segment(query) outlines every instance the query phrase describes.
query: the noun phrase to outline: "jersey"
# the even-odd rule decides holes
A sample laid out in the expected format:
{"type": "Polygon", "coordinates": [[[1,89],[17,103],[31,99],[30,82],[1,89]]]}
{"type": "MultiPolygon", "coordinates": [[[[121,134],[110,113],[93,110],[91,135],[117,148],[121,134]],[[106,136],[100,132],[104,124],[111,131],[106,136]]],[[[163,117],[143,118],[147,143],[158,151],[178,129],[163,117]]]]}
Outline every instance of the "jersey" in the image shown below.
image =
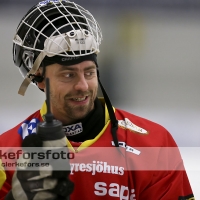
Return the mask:
{"type": "MultiPolygon", "coordinates": [[[[169,132],[165,128],[158,124],[120,109],[115,108],[115,114],[118,121],[118,126],[117,135],[119,143],[119,148],[115,147],[111,133],[111,126],[108,112],[105,105],[105,125],[101,132],[92,140],[89,140],[77,145],[73,142],[67,141],[67,145],[76,157],[70,161],[70,165],[71,169],[70,178],[75,184],[74,192],[70,195],[70,200],[80,199],[85,200],[91,199],[98,200],[102,199],[109,200],[113,199],[128,200],[142,200],[147,199],[152,200],[156,199],[161,200],[195,200],[192,191],[183,162],[176,143],[169,132]]],[[[0,145],[4,147],[20,147],[22,142],[26,135],[31,134],[36,132],[36,124],[44,120],[42,117],[45,113],[44,104],[42,108],[31,115],[24,121],[0,136],[0,145]]],[[[3,200],[5,195],[11,188],[11,182],[14,171],[6,170],[1,171],[0,182],[0,186],[2,185],[0,192],[0,200],[3,200]]]]}

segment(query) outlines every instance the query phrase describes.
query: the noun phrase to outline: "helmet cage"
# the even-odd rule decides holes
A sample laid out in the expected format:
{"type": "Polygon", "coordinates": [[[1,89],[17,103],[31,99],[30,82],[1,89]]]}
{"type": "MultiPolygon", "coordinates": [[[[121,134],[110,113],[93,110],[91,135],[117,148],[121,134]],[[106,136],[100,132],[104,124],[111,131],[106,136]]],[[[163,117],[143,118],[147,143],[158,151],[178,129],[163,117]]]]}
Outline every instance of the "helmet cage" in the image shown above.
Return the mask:
{"type": "MultiPolygon", "coordinates": [[[[102,35],[100,27],[90,12],[86,10],[82,7],[72,2],[66,0],[60,1],[55,0],[53,1],[44,1],[30,9],[18,25],[13,41],[13,59],[15,64],[19,67],[20,71],[24,78],[30,78],[29,73],[34,74],[40,66],[43,59],[46,58],[55,56],[70,57],[76,57],[89,55],[94,53],[99,54],[99,46],[102,39],[102,35]]],[[[27,81],[31,83],[31,80],[27,81]]]]}

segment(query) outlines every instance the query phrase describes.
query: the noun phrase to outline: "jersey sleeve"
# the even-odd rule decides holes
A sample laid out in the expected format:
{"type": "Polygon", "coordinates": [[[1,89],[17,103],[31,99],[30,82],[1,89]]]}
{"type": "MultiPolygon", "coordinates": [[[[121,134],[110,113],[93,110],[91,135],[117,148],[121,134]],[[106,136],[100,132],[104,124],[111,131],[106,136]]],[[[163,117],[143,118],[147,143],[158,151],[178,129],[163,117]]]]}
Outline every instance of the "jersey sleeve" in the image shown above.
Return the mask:
{"type": "Polygon", "coordinates": [[[154,177],[150,186],[140,194],[140,198],[138,199],[152,199],[167,200],[165,199],[174,200],[195,200],[189,181],[185,170],[176,170],[178,171],[172,170],[174,171],[161,172],[163,171],[158,171],[153,174],[154,177]]]}
{"type": "Polygon", "coordinates": [[[178,147],[172,136],[167,131],[166,133],[165,142],[162,147],[161,147],[158,155],[157,162],[156,164],[159,170],[157,170],[153,171],[151,181],[148,187],[141,193],[141,197],[138,199],[150,199],[169,200],[195,200],[192,190],[184,165],[184,162],[181,155],[178,147]],[[159,167],[162,166],[161,168],[159,167]]]}
{"type": "Polygon", "coordinates": [[[6,175],[4,169],[2,165],[2,162],[0,158],[0,191],[6,179],[6,175]]]}
{"type": "Polygon", "coordinates": [[[9,183],[5,173],[2,169],[2,171],[0,171],[0,183],[1,187],[0,192],[0,200],[4,200],[5,197],[8,192],[10,191],[11,187],[10,183],[9,183]]]}
{"type": "MultiPolygon", "coordinates": [[[[4,200],[5,197],[8,192],[9,192],[11,188],[11,184],[12,176],[11,178],[8,172],[8,177],[3,165],[3,161],[0,155],[0,200],[4,200]]],[[[1,142],[1,138],[0,136],[0,140],[1,142]]],[[[0,147],[2,147],[1,145],[0,143],[0,147]]]]}

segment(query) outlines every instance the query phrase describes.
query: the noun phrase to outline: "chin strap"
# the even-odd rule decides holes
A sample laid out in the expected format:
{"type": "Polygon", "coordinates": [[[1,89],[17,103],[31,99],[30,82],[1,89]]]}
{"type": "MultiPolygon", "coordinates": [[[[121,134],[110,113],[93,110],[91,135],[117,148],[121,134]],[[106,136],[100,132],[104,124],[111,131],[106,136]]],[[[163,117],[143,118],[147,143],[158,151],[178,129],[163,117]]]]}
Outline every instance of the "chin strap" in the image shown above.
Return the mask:
{"type": "Polygon", "coordinates": [[[114,143],[116,147],[119,147],[117,135],[116,133],[118,128],[118,120],[117,120],[115,115],[114,112],[113,108],[106,92],[105,91],[105,90],[102,84],[101,83],[100,79],[98,79],[99,83],[100,86],[105,100],[108,111],[110,117],[111,123],[111,132],[113,137],[114,143]]]}
{"type": "Polygon", "coordinates": [[[123,156],[124,156],[119,147],[119,144],[117,134],[118,124],[118,120],[117,120],[114,112],[113,107],[107,94],[99,78],[99,74],[98,77],[99,84],[101,88],[104,98],[108,111],[110,117],[111,123],[111,132],[113,139],[115,145],[117,149],[122,155],[123,156]]]}
{"type": "Polygon", "coordinates": [[[97,67],[97,71],[98,81],[102,92],[104,97],[105,102],[107,107],[111,122],[111,132],[115,146],[116,146],[118,151],[123,155],[121,156],[124,156],[119,147],[118,137],[117,136],[118,124],[118,120],[116,118],[113,107],[107,94],[100,80],[100,76],[98,68],[98,65],[96,61],[95,63],[97,67]]]}
{"type": "Polygon", "coordinates": [[[36,72],[40,66],[42,62],[42,61],[46,55],[44,52],[41,52],[35,61],[32,68],[31,69],[25,78],[20,87],[18,91],[18,94],[22,95],[23,97],[25,93],[27,89],[27,88],[31,82],[32,80],[31,76],[36,73],[36,72]]]}

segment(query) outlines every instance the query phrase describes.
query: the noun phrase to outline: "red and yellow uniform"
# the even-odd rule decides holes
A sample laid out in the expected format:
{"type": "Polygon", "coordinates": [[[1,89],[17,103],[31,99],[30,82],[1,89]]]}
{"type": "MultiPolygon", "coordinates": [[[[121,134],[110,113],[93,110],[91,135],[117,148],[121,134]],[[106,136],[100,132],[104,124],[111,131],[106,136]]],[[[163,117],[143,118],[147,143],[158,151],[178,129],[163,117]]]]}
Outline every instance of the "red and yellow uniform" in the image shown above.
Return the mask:
{"type": "MultiPolygon", "coordinates": [[[[109,200],[113,199],[128,200],[194,200],[191,187],[180,155],[176,144],[169,132],[161,126],[148,120],[134,115],[122,110],[115,109],[115,114],[119,125],[117,133],[120,148],[119,152],[114,145],[113,140],[110,130],[111,126],[107,110],[105,109],[105,125],[101,132],[92,140],[88,140],[80,144],[72,142],[66,139],[67,145],[72,152],[74,152],[75,158],[70,161],[71,171],[70,178],[75,184],[75,188],[69,200],[86,199],[105,199],[109,200]]],[[[37,111],[15,127],[0,136],[0,143],[1,147],[20,147],[23,139],[27,135],[36,132],[36,126],[38,122],[43,121],[42,117],[45,113],[45,104],[41,110],[37,111]]],[[[5,169],[0,171],[0,186],[2,186],[0,193],[0,200],[3,200],[5,195],[11,188],[11,181],[13,172],[5,169]]]]}

